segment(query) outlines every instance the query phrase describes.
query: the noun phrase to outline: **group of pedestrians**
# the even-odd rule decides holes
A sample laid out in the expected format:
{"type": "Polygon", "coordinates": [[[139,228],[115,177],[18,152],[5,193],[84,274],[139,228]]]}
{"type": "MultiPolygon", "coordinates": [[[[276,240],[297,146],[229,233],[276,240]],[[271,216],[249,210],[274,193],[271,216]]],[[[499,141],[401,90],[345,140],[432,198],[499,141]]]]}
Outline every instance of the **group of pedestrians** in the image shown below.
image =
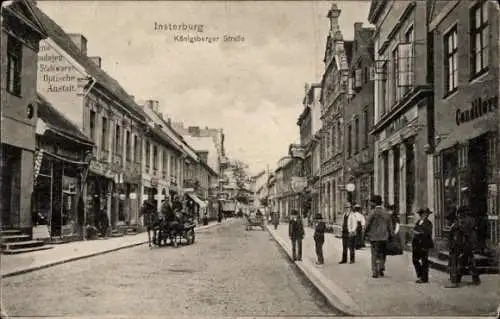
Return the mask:
{"type": "MultiPolygon", "coordinates": [[[[387,256],[403,254],[403,243],[400,233],[400,222],[398,213],[394,206],[390,205],[383,206],[382,196],[375,195],[370,198],[370,211],[365,218],[360,205],[347,203],[342,221],[342,252],[340,264],[346,264],[349,258],[349,264],[355,263],[356,250],[365,247],[365,241],[370,242],[371,258],[371,274],[373,278],[385,277],[387,256]]],[[[449,218],[452,222],[450,229],[450,278],[451,284],[446,287],[458,287],[464,270],[469,270],[475,284],[480,284],[478,269],[475,264],[473,254],[474,232],[474,221],[469,210],[465,207],[461,207],[449,218]]],[[[424,284],[429,282],[429,251],[435,247],[432,236],[433,224],[428,218],[433,212],[427,208],[423,208],[416,211],[419,218],[416,222],[412,231],[412,261],[417,278],[416,283],[424,284]]],[[[305,235],[303,222],[297,211],[293,209],[289,223],[289,234],[292,244],[292,256],[294,261],[302,261],[302,241],[305,235]]],[[[323,248],[327,226],[320,213],[315,216],[316,224],[313,237],[314,239],[318,265],[324,264],[323,248]]]]}

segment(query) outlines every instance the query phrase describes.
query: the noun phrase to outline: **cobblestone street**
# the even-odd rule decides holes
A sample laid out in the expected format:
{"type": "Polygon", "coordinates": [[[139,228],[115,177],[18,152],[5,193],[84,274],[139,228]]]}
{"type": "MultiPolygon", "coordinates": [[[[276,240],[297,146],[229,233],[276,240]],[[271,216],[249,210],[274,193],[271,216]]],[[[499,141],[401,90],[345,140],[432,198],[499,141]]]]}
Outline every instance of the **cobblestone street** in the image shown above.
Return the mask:
{"type": "Polygon", "coordinates": [[[7,314],[13,316],[59,316],[82,315],[98,316],[109,315],[178,317],[183,316],[228,316],[263,315],[272,316],[293,314],[297,316],[316,315],[335,315],[336,313],[306,279],[302,277],[266,231],[245,231],[243,222],[237,221],[198,232],[196,244],[179,248],[167,247],[150,249],[144,245],[45,269],[26,274],[3,279],[2,298],[7,314]]]}

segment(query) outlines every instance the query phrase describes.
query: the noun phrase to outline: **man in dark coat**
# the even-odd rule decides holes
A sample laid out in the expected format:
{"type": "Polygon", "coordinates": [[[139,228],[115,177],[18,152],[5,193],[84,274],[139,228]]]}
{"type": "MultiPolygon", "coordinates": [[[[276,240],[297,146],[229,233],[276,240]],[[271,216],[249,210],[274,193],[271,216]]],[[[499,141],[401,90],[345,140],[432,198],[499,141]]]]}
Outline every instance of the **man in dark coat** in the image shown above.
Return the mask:
{"type": "Polygon", "coordinates": [[[451,222],[449,229],[450,261],[449,259],[450,284],[445,288],[456,288],[460,286],[462,276],[467,267],[472,276],[474,285],[480,284],[479,272],[476,266],[473,254],[473,248],[476,241],[475,238],[475,223],[474,219],[471,215],[470,209],[466,206],[462,206],[457,209],[456,214],[451,214],[448,218],[451,222]]]}
{"type": "Polygon", "coordinates": [[[367,218],[365,234],[371,245],[371,254],[372,276],[374,278],[383,277],[385,269],[385,251],[388,240],[391,234],[391,220],[389,215],[382,206],[382,198],[378,195],[373,195],[370,201],[372,207],[372,211],[367,218]]]}
{"type": "Polygon", "coordinates": [[[320,265],[324,264],[323,247],[324,242],[325,238],[326,225],[321,214],[316,214],[315,219],[316,221],[316,225],[314,234],[314,238],[317,257],[317,264],[320,265]]]}
{"type": "Polygon", "coordinates": [[[432,212],[428,208],[424,209],[419,209],[417,213],[421,218],[416,223],[413,230],[412,253],[412,260],[418,278],[417,283],[428,283],[429,265],[428,260],[429,254],[429,250],[433,248],[432,231],[432,224],[428,217],[432,212]]]}
{"type": "Polygon", "coordinates": [[[302,259],[302,241],[304,237],[304,229],[302,221],[297,211],[293,210],[291,214],[291,218],[289,224],[289,236],[291,240],[292,244],[292,252],[293,260],[296,261],[296,260],[301,261],[302,259]]]}

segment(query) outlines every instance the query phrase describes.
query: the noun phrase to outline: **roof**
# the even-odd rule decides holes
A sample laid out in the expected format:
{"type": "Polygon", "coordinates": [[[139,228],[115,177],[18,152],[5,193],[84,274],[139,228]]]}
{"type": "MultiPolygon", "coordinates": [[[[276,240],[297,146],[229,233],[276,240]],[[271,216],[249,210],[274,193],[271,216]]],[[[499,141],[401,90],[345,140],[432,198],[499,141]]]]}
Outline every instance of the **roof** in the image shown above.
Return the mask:
{"type": "Polygon", "coordinates": [[[48,127],[52,131],[57,134],[83,144],[89,144],[94,145],[93,141],[88,138],[80,129],[61,113],[47,100],[39,93],[37,95],[38,114],[38,118],[42,120],[48,127]]]}
{"type": "Polygon", "coordinates": [[[69,55],[85,68],[86,71],[97,80],[97,84],[101,86],[113,95],[129,108],[126,108],[142,119],[144,118],[144,114],[142,110],[133,99],[117,81],[110,76],[90,59],[89,57],[82,53],[78,47],[73,42],[66,32],[54,21],[37,7],[33,7],[33,11],[36,16],[47,32],[48,36],[69,55]]]}
{"type": "Polygon", "coordinates": [[[196,137],[185,135],[183,137],[188,145],[197,152],[204,151],[208,152],[208,156],[207,163],[213,170],[217,170],[218,164],[218,155],[216,146],[212,137],[196,137]]]}

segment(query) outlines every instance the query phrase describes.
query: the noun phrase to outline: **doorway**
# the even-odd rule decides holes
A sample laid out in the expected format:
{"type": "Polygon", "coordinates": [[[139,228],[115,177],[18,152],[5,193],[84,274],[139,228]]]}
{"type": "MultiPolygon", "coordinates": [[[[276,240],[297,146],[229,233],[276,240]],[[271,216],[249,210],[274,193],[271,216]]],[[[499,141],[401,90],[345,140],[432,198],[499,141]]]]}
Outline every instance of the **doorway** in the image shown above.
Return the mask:
{"type": "Polygon", "coordinates": [[[487,175],[488,165],[487,151],[488,149],[488,141],[486,135],[483,135],[470,141],[468,153],[470,173],[469,178],[470,187],[469,191],[470,205],[473,214],[478,217],[487,215],[488,191],[487,175]]]}
{"type": "Polygon", "coordinates": [[[2,144],[0,152],[0,203],[1,225],[2,228],[10,228],[16,226],[17,220],[19,219],[15,212],[18,211],[19,201],[19,189],[15,189],[16,183],[16,179],[19,179],[19,175],[21,150],[17,148],[4,144],[2,144]]]}

